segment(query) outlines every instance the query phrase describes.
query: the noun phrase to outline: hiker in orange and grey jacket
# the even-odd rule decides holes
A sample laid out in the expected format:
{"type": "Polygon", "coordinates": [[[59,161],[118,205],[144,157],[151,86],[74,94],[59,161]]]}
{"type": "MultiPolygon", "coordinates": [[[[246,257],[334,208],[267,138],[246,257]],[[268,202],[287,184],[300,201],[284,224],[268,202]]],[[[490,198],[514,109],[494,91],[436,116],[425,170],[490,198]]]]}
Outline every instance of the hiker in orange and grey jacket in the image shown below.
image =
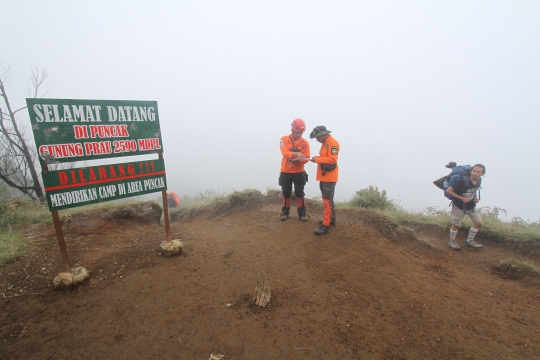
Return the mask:
{"type": "Polygon", "coordinates": [[[300,220],[304,222],[308,220],[304,200],[304,188],[307,181],[307,175],[304,170],[304,164],[310,160],[310,148],[309,143],[301,136],[305,130],[305,122],[301,119],[295,119],[291,125],[291,134],[283,136],[280,140],[280,149],[282,154],[281,169],[279,180],[279,184],[282,189],[282,212],[280,218],[284,222],[290,215],[290,206],[293,184],[295,192],[297,210],[300,220]]]}
{"type": "Polygon", "coordinates": [[[171,208],[175,208],[179,206],[180,204],[179,198],[178,197],[176,193],[172,192],[166,192],[167,198],[168,207],[171,208]]]}
{"type": "Polygon", "coordinates": [[[334,200],[335,187],[338,180],[338,155],[340,150],[340,146],[337,140],[330,135],[331,131],[327,130],[325,126],[316,126],[310,134],[311,139],[315,138],[321,145],[319,156],[315,156],[310,160],[318,164],[316,180],[320,182],[320,186],[324,207],[324,218],[318,222],[322,225],[314,231],[316,235],[321,235],[329,233],[329,225],[336,226],[336,219],[334,205],[334,200]]]}

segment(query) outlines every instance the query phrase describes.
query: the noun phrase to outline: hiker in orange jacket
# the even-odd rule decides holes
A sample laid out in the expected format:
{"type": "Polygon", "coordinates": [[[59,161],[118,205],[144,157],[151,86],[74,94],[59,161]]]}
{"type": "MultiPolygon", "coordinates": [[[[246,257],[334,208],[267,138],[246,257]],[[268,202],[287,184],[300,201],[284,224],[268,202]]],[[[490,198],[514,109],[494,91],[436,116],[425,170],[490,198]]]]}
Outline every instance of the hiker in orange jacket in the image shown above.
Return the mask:
{"type": "Polygon", "coordinates": [[[310,148],[309,143],[301,136],[306,128],[304,120],[298,118],[293,121],[291,125],[291,134],[283,136],[280,140],[280,149],[282,154],[281,169],[279,180],[279,184],[282,189],[282,212],[280,218],[284,222],[290,215],[290,206],[293,184],[295,193],[297,210],[300,220],[304,222],[307,221],[307,216],[304,199],[304,188],[307,181],[307,175],[304,169],[304,164],[310,160],[310,148]]]}
{"type": "Polygon", "coordinates": [[[319,156],[315,156],[310,160],[318,164],[317,171],[316,180],[320,182],[320,186],[324,207],[324,218],[318,222],[322,225],[314,231],[316,235],[328,234],[330,225],[335,226],[336,222],[334,203],[334,199],[335,187],[338,180],[338,155],[340,150],[340,146],[337,140],[330,135],[331,131],[327,130],[325,126],[316,126],[310,134],[311,139],[315,138],[321,144],[321,148],[319,152],[319,156]]]}
{"type": "Polygon", "coordinates": [[[172,192],[166,192],[167,196],[167,201],[169,209],[170,208],[175,208],[179,206],[180,204],[179,198],[178,197],[176,193],[172,192]]]}

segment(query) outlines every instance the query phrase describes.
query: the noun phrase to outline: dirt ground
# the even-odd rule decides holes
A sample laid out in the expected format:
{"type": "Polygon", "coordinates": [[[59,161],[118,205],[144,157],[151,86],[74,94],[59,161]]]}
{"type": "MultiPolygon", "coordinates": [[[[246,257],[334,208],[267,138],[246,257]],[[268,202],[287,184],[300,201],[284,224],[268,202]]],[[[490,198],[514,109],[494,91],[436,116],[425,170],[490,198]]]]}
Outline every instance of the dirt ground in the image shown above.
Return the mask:
{"type": "MultiPolygon", "coordinates": [[[[29,255],[0,270],[0,359],[208,359],[211,354],[223,354],[225,359],[531,359],[540,355],[540,283],[537,277],[506,273],[498,269],[499,261],[507,258],[538,261],[539,251],[491,241],[479,234],[478,241],[486,247],[481,251],[465,248],[460,253],[447,249],[447,232],[432,228],[407,229],[397,226],[386,217],[367,210],[337,210],[338,225],[326,236],[313,235],[323,210],[308,202],[309,221],[303,224],[295,215],[284,222],[279,220],[280,208],[279,199],[255,195],[226,200],[212,208],[180,213],[171,223],[172,236],[185,244],[181,256],[166,258],[161,253],[159,245],[166,232],[148,203],[135,211],[113,212],[91,212],[73,217],[65,226],[69,254],[73,267],[83,266],[92,272],[87,282],[68,291],[53,290],[52,279],[64,269],[53,227],[32,226],[25,230],[32,246],[29,255]],[[272,293],[270,306],[260,309],[251,302],[258,275],[265,271],[272,293]]],[[[458,243],[464,242],[464,228],[458,235],[458,243]]]]}

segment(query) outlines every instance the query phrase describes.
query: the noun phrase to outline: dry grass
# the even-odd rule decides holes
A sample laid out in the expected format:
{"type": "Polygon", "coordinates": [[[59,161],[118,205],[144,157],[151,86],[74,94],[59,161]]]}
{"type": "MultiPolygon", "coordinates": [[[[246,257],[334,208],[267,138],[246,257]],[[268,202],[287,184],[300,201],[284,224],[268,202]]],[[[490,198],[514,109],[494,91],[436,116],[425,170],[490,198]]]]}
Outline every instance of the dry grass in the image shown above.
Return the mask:
{"type": "Polygon", "coordinates": [[[11,262],[20,257],[26,253],[26,239],[24,239],[18,231],[14,231],[9,225],[6,231],[0,232],[0,266],[6,265],[11,262]]]}
{"type": "Polygon", "coordinates": [[[500,261],[498,268],[502,270],[514,273],[532,274],[536,275],[540,275],[540,270],[536,267],[532,261],[523,261],[511,259],[506,259],[500,261]]]}

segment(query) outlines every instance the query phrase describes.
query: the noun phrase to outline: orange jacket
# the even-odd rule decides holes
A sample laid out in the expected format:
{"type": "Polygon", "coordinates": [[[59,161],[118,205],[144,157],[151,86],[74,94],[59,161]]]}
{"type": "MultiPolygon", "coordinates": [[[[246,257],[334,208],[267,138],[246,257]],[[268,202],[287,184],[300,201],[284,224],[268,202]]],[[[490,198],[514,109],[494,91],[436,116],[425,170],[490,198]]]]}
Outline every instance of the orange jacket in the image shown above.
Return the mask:
{"type": "Polygon", "coordinates": [[[304,171],[304,164],[308,162],[310,158],[310,147],[308,142],[302,137],[298,140],[294,140],[292,134],[284,136],[280,139],[280,149],[283,156],[281,163],[281,171],[287,173],[298,173],[304,171]],[[288,160],[294,159],[293,158],[294,151],[290,151],[295,147],[307,158],[305,160],[292,162],[288,160]]]}
{"type": "Polygon", "coordinates": [[[175,208],[179,206],[180,204],[179,198],[178,198],[177,194],[173,192],[169,192],[168,194],[167,192],[167,198],[168,206],[172,208],[175,208]]]}
{"type": "Polygon", "coordinates": [[[314,162],[318,164],[317,171],[316,180],[326,182],[338,182],[338,155],[340,150],[340,146],[337,140],[330,135],[329,135],[325,142],[321,144],[321,148],[319,152],[319,156],[315,157],[314,162]],[[335,170],[327,171],[324,176],[322,173],[321,164],[330,164],[328,165],[336,164],[335,170]]]}

